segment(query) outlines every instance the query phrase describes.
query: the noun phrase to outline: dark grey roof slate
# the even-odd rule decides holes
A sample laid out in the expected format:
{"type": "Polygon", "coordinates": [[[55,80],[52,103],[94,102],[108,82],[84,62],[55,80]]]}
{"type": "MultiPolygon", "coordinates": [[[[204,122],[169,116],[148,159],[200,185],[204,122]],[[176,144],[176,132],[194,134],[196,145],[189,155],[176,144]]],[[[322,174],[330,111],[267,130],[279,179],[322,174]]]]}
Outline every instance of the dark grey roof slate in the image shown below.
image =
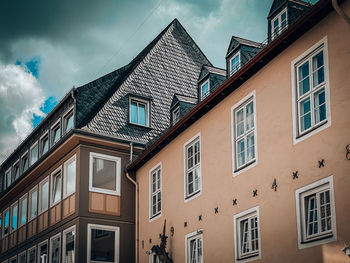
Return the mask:
{"type": "Polygon", "coordinates": [[[172,100],[171,104],[171,108],[178,102],[184,102],[192,104],[197,104],[198,100],[198,98],[194,97],[190,97],[178,94],[175,94],[172,100]]]}
{"type": "Polygon", "coordinates": [[[271,6],[271,8],[269,12],[268,17],[269,18],[279,9],[287,3],[288,1],[293,2],[306,6],[310,6],[310,4],[304,1],[300,0],[274,0],[274,1],[271,6]]]}
{"type": "Polygon", "coordinates": [[[110,79],[117,79],[118,85],[112,85],[108,84],[113,92],[106,102],[102,103],[99,110],[92,118],[83,129],[115,136],[128,140],[147,141],[156,136],[170,125],[169,110],[174,94],[183,94],[183,96],[193,97],[197,96],[197,78],[203,64],[211,65],[211,64],[179,22],[176,19],[164,30],[131,62],[131,67],[124,72],[121,83],[118,80],[117,74],[110,79]],[[152,115],[150,128],[128,124],[128,114],[129,98],[130,94],[150,98],[152,115]]]}
{"type": "Polygon", "coordinates": [[[262,48],[263,46],[261,43],[246,39],[235,36],[232,36],[228,49],[226,55],[226,57],[234,50],[241,45],[249,46],[251,47],[258,48],[262,48]]]}

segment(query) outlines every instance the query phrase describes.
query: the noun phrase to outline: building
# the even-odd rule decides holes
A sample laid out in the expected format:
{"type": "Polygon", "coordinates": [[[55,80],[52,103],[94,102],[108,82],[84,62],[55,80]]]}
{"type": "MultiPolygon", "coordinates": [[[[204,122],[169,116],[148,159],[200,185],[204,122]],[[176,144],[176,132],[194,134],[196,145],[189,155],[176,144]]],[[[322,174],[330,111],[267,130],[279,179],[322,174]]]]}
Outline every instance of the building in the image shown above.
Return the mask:
{"type": "MultiPolygon", "coordinates": [[[[213,262],[348,262],[350,254],[350,230],[349,226],[350,210],[350,176],[350,121],[346,110],[350,103],[349,75],[350,71],[350,25],[333,9],[331,0],[321,0],[311,6],[297,0],[275,0],[268,16],[268,39],[262,44],[233,37],[228,50],[226,74],[219,69],[205,74],[209,79],[227,75],[228,79],[213,90],[203,84],[205,80],[199,77],[198,90],[199,103],[167,130],[135,160],[128,167],[128,174],[135,176],[138,189],[137,202],[137,248],[141,262],[159,262],[152,248],[160,243],[159,234],[166,219],[167,251],[174,262],[198,263],[213,262]]],[[[340,8],[350,14],[350,1],[341,1],[340,8]]]]}
{"type": "Polygon", "coordinates": [[[135,261],[135,188],[125,175],[125,167],[133,156],[139,154],[148,142],[160,134],[170,123],[169,111],[175,94],[182,98],[194,97],[197,93],[197,78],[203,64],[211,66],[211,64],[179,22],[175,19],[144,49],[129,64],[83,86],[71,89],[52,111],[0,166],[0,225],[1,245],[0,262],[14,263],[77,262],[122,262],[127,263],[135,261]]]}

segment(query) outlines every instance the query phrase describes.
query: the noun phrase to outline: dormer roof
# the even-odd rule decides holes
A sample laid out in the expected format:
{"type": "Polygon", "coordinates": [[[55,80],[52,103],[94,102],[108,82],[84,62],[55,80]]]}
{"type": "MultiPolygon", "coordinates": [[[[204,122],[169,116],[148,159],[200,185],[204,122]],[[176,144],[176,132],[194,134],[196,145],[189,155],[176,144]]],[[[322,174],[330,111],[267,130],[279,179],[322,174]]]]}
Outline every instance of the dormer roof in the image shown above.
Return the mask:
{"type": "Polygon", "coordinates": [[[227,51],[226,56],[227,57],[232,54],[232,52],[236,50],[239,46],[243,45],[255,48],[262,48],[263,46],[261,43],[246,39],[235,36],[232,36],[229,46],[227,51]]]}
{"type": "Polygon", "coordinates": [[[214,74],[224,76],[226,76],[226,70],[216,67],[207,65],[203,65],[201,69],[201,71],[198,78],[198,82],[202,81],[202,80],[210,74],[214,74]]]}
{"type": "Polygon", "coordinates": [[[187,103],[194,104],[194,105],[198,103],[197,102],[198,99],[194,97],[191,97],[179,94],[175,94],[173,97],[172,104],[171,102],[171,107],[169,108],[173,108],[178,102],[183,102],[187,103]]]}
{"type": "Polygon", "coordinates": [[[267,17],[268,19],[272,16],[278,11],[280,11],[281,8],[285,6],[287,2],[292,2],[309,7],[310,5],[310,4],[304,1],[300,0],[274,0],[271,6],[271,8],[267,17]]]}

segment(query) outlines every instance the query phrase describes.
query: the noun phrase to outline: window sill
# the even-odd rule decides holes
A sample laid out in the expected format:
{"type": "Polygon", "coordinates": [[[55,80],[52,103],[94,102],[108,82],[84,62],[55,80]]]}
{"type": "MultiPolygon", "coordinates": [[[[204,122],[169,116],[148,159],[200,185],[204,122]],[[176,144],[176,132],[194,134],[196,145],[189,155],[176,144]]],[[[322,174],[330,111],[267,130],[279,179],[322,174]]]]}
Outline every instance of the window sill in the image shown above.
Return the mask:
{"type": "Polygon", "coordinates": [[[251,259],[255,257],[258,257],[259,255],[259,253],[256,253],[248,255],[244,256],[240,256],[242,257],[236,259],[236,261],[242,261],[247,259],[251,259]]]}
{"type": "Polygon", "coordinates": [[[199,190],[185,197],[185,202],[189,201],[195,198],[201,194],[201,190],[199,190]]]}
{"type": "Polygon", "coordinates": [[[154,215],[149,218],[149,222],[151,222],[161,217],[162,216],[162,212],[160,212],[154,215]]]}
{"type": "Polygon", "coordinates": [[[298,139],[299,139],[306,135],[311,133],[327,123],[328,121],[327,119],[319,123],[310,129],[300,134],[295,138],[298,139]]]}
{"type": "Polygon", "coordinates": [[[108,190],[97,188],[90,188],[89,191],[90,192],[105,194],[117,196],[120,196],[120,193],[118,191],[114,191],[108,190]]]}
{"type": "Polygon", "coordinates": [[[315,237],[311,239],[304,241],[301,242],[301,244],[310,244],[310,243],[326,239],[331,238],[334,236],[333,233],[329,233],[324,235],[316,237],[315,237]]]}
{"type": "Polygon", "coordinates": [[[139,124],[135,123],[128,122],[129,125],[132,126],[140,128],[143,128],[151,130],[152,128],[150,126],[144,125],[139,124]]]}
{"type": "Polygon", "coordinates": [[[234,169],[234,174],[238,173],[247,168],[255,163],[256,163],[256,159],[254,159],[252,160],[239,168],[235,170],[234,169]]]}

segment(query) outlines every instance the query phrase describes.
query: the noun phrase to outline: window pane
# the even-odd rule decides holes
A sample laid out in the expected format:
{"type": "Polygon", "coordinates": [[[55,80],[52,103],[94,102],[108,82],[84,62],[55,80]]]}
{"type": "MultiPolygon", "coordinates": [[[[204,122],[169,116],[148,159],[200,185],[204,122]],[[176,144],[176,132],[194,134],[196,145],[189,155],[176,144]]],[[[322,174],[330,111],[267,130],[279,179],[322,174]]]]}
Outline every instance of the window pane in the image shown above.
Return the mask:
{"type": "Polygon", "coordinates": [[[314,108],[315,116],[315,122],[316,124],[326,119],[326,106],[325,93],[324,89],[321,89],[321,90],[314,94],[314,104],[315,110],[314,108]]]}
{"type": "Polygon", "coordinates": [[[60,263],[60,254],[61,248],[60,250],[61,244],[61,239],[62,238],[58,237],[52,240],[51,239],[51,243],[50,254],[51,252],[50,259],[51,257],[50,263],[60,263]]]}
{"type": "Polygon", "coordinates": [[[307,60],[307,62],[300,66],[298,70],[299,86],[299,97],[306,93],[310,90],[309,71],[309,63],[307,60]]]}
{"type": "Polygon", "coordinates": [[[42,212],[48,209],[48,197],[49,189],[49,185],[48,181],[41,185],[40,198],[41,203],[40,212],[42,212]]]}
{"type": "Polygon", "coordinates": [[[53,194],[53,203],[54,203],[58,202],[61,198],[61,184],[62,178],[61,173],[59,173],[53,176],[53,194]]]}
{"type": "Polygon", "coordinates": [[[321,52],[314,56],[312,60],[313,74],[313,85],[314,87],[318,85],[324,81],[324,64],[323,55],[323,51],[321,51],[321,52]]]}
{"type": "Polygon", "coordinates": [[[60,133],[61,133],[60,129],[60,125],[58,125],[58,126],[54,128],[53,135],[53,143],[55,143],[59,141],[60,137],[60,133]]]}
{"type": "Polygon", "coordinates": [[[242,166],[245,162],[245,143],[243,138],[242,140],[238,141],[237,144],[237,165],[238,167],[242,166]]]}
{"type": "Polygon", "coordinates": [[[66,165],[66,171],[65,169],[66,174],[65,181],[65,186],[66,190],[65,194],[68,195],[75,192],[76,184],[76,161],[74,160],[66,165]]]}
{"type": "Polygon", "coordinates": [[[73,123],[74,117],[73,119],[73,114],[69,115],[66,117],[66,125],[65,132],[66,132],[73,128],[73,123]]]}
{"type": "Polygon", "coordinates": [[[22,163],[23,171],[23,172],[27,170],[28,168],[28,157],[26,156],[24,157],[23,157],[22,161],[23,165],[22,163]]]}
{"type": "Polygon", "coordinates": [[[19,165],[16,165],[14,169],[15,176],[15,180],[17,180],[19,178],[20,174],[19,165]]]}
{"type": "Polygon", "coordinates": [[[9,211],[6,211],[4,217],[4,235],[8,234],[9,230],[9,225],[10,217],[9,219],[10,215],[9,211]]]}
{"type": "Polygon", "coordinates": [[[131,101],[130,114],[130,119],[131,123],[138,123],[137,112],[137,104],[135,102],[131,101]]]}
{"type": "Polygon", "coordinates": [[[303,131],[311,127],[311,121],[310,102],[310,98],[308,98],[306,99],[300,103],[300,116],[301,118],[300,123],[301,127],[301,131],[303,131]]]}
{"type": "Polygon", "coordinates": [[[42,244],[44,245],[39,246],[39,262],[42,263],[47,263],[48,261],[48,245],[46,244],[42,244]]]}
{"type": "Polygon", "coordinates": [[[139,105],[138,110],[139,124],[144,125],[146,125],[146,105],[141,103],[140,104],[139,102],[138,107],[139,105]]]}
{"type": "Polygon", "coordinates": [[[31,150],[31,155],[30,153],[31,162],[29,163],[34,164],[38,159],[38,144],[36,144],[31,150]]]}
{"type": "Polygon", "coordinates": [[[95,229],[91,229],[91,255],[90,253],[92,262],[93,261],[106,262],[115,262],[115,232],[113,231],[101,230],[95,229]]]}
{"type": "Polygon", "coordinates": [[[246,107],[246,129],[247,131],[254,127],[254,116],[253,101],[249,103],[246,107]]]}
{"type": "Polygon", "coordinates": [[[42,155],[46,153],[49,149],[49,144],[48,139],[47,137],[43,139],[42,142],[42,155]]]}
{"type": "Polygon", "coordinates": [[[242,108],[241,110],[237,111],[236,114],[236,136],[238,137],[244,133],[244,113],[242,108]]]}
{"type": "Polygon", "coordinates": [[[71,232],[64,233],[65,237],[64,252],[65,250],[64,259],[64,263],[74,263],[75,259],[75,243],[74,238],[75,234],[74,231],[69,231],[71,232]]]}
{"type": "Polygon", "coordinates": [[[188,153],[187,158],[188,158],[188,162],[187,166],[188,165],[187,169],[188,169],[192,168],[194,164],[193,161],[193,146],[190,146],[187,150],[187,155],[188,153]]]}
{"type": "Polygon", "coordinates": [[[25,253],[18,256],[18,262],[21,263],[27,263],[26,260],[26,254],[25,253]]]}
{"type": "Polygon", "coordinates": [[[28,251],[28,263],[36,263],[36,250],[35,248],[33,249],[28,251]]]}
{"type": "Polygon", "coordinates": [[[282,12],[281,19],[281,28],[284,29],[286,27],[287,23],[286,17],[287,19],[287,14],[285,11],[283,14],[282,12]]]}
{"type": "Polygon", "coordinates": [[[192,171],[188,173],[188,194],[189,194],[193,193],[194,189],[193,191],[193,171],[192,171]]]}
{"type": "Polygon", "coordinates": [[[209,82],[207,82],[201,86],[201,93],[202,99],[206,98],[209,94],[209,82]]]}
{"type": "Polygon", "coordinates": [[[252,133],[247,136],[247,161],[249,161],[255,158],[254,141],[254,133],[252,133]]]}
{"type": "Polygon", "coordinates": [[[31,193],[30,202],[30,219],[34,218],[37,214],[37,190],[36,190],[31,193]]]}
{"type": "Polygon", "coordinates": [[[12,183],[11,169],[10,171],[6,173],[6,187],[8,188],[12,183]]]}
{"type": "Polygon", "coordinates": [[[116,162],[114,161],[106,160],[94,157],[93,160],[93,187],[116,191],[116,162]]]}
{"type": "Polygon", "coordinates": [[[240,66],[239,59],[240,61],[239,56],[239,54],[237,54],[231,61],[231,74],[232,74],[239,70],[240,66]]]}
{"type": "Polygon", "coordinates": [[[26,223],[27,211],[27,198],[23,198],[25,199],[21,200],[20,207],[21,205],[20,212],[21,212],[20,217],[20,225],[24,225],[22,224],[26,223]]]}
{"type": "Polygon", "coordinates": [[[15,230],[17,229],[18,221],[18,205],[16,205],[12,207],[12,212],[11,210],[12,215],[12,219],[11,230],[15,230]]]}

